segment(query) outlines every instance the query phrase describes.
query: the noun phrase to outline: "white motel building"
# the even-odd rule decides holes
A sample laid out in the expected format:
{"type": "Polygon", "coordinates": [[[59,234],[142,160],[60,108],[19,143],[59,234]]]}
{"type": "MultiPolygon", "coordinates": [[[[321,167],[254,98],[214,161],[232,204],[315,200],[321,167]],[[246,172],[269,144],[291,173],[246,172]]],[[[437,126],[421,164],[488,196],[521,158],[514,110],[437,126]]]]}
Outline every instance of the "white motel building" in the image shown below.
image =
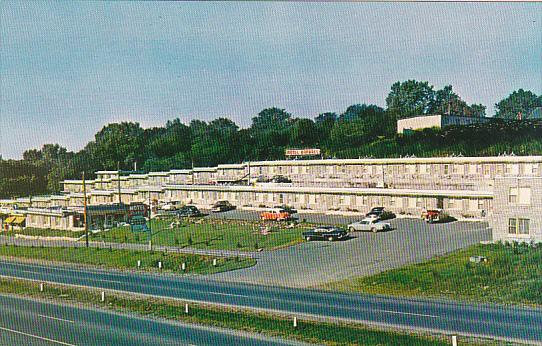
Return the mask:
{"type": "MultiPolygon", "coordinates": [[[[374,206],[384,206],[397,214],[419,216],[423,209],[438,208],[457,218],[483,219],[489,221],[493,231],[494,240],[511,241],[542,241],[542,156],[496,156],[492,157],[454,157],[375,159],[330,159],[263,161],[221,165],[210,167],[119,176],[117,171],[98,171],[95,180],[86,181],[88,204],[95,205],[116,203],[119,199],[119,184],[122,202],[180,202],[205,208],[220,200],[228,200],[239,208],[268,208],[280,205],[288,205],[299,210],[350,212],[364,213],[374,206]],[[286,183],[264,182],[281,175],[292,182],[286,183]]],[[[0,215],[4,224],[10,212],[26,216],[26,227],[81,229],[82,225],[78,212],[83,204],[83,185],[81,180],[65,180],[62,195],[0,201],[0,215]]]]}

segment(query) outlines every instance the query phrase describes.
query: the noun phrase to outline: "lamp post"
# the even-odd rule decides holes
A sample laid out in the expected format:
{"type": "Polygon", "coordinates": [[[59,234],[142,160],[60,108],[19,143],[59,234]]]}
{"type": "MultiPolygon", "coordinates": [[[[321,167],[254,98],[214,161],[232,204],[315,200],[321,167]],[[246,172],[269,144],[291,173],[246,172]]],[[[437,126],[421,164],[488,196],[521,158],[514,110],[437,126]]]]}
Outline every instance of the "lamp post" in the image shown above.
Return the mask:
{"type": "Polygon", "coordinates": [[[87,215],[87,202],[86,191],[85,174],[86,173],[82,172],[82,183],[83,187],[84,207],[84,221],[85,237],[85,241],[86,247],[89,247],[89,236],[88,232],[87,215]]]}

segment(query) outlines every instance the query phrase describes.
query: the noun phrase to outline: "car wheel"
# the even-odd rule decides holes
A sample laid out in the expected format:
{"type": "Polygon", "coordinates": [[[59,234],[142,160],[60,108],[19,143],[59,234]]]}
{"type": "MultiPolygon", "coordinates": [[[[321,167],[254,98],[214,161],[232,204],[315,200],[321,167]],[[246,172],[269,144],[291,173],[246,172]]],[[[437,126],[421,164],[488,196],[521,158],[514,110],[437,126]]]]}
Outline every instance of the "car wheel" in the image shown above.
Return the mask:
{"type": "Polygon", "coordinates": [[[350,232],[354,232],[355,231],[354,227],[350,227],[349,230],[350,232]]]}
{"type": "Polygon", "coordinates": [[[333,241],[335,239],[331,236],[330,236],[326,239],[329,241],[333,241]]]}
{"type": "Polygon", "coordinates": [[[372,227],[371,230],[374,234],[375,233],[377,232],[377,228],[376,227],[372,227]]]}
{"type": "Polygon", "coordinates": [[[308,236],[304,239],[306,239],[306,241],[311,241],[311,237],[308,236]]]}

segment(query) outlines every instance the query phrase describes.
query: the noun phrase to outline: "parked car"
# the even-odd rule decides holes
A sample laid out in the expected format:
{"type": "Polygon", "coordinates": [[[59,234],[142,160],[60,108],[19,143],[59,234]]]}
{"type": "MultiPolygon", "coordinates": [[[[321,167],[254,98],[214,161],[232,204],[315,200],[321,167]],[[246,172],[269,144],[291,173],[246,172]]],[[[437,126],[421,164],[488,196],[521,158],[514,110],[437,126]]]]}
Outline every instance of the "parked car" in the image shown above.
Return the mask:
{"type": "Polygon", "coordinates": [[[302,233],[303,237],[308,241],[315,240],[321,240],[334,241],[342,239],[348,237],[348,232],[344,229],[339,227],[331,226],[324,226],[322,227],[318,227],[308,231],[302,233]]]}
{"type": "Polygon", "coordinates": [[[203,216],[201,212],[197,207],[192,205],[188,205],[183,207],[177,211],[176,215],[179,217],[196,217],[203,216]]]}
{"type": "Polygon", "coordinates": [[[440,222],[442,211],[441,209],[429,209],[427,210],[422,211],[421,218],[428,223],[440,222]]]}
{"type": "Polygon", "coordinates": [[[297,212],[297,210],[289,206],[285,205],[280,205],[282,206],[275,206],[275,209],[278,209],[283,212],[286,212],[290,214],[296,214],[297,212]]]}
{"type": "Polygon", "coordinates": [[[366,218],[362,220],[348,225],[348,228],[351,232],[356,231],[370,231],[374,232],[391,230],[391,224],[383,222],[379,222],[377,219],[371,218],[366,218]]]}
{"type": "Polygon", "coordinates": [[[220,200],[222,201],[218,201],[212,206],[211,211],[212,212],[223,212],[235,209],[236,207],[226,200],[220,200]]]}
{"type": "Polygon", "coordinates": [[[266,211],[261,213],[260,215],[260,219],[264,221],[283,221],[290,220],[292,215],[288,212],[279,209],[275,209],[275,210],[266,211]]]}
{"type": "Polygon", "coordinates": [[[160,209],[166,211],[173,211],[178,209],[178,207],[176,203],[167,203],[161,206],[160,205],[160,209]]]}
{"type": "Polygon", "coordinates": [[[292,182],[291,179],[288,178],[284,176],[280,175],[275,175],[277,176],[273,176],[273,179],[272,177],[271,182],[276,183],[290,183],[292,182]]]}
{"type": "Polygon", "coordinates": [[[366,215],[366,217],[370,217],[374,216],[374,217],[378,218],[384,213],[385,209],[384,207],[373,207],[366,215]]]}

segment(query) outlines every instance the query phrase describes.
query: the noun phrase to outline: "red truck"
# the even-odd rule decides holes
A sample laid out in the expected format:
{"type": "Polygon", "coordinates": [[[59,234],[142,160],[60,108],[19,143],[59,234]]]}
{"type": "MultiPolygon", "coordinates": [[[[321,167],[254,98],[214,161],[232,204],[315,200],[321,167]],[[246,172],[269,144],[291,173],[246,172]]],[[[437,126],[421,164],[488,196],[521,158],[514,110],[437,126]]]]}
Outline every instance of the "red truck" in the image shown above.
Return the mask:
{"type": "Polygon", "coordinates": [[[291,214],[285,211],[277,210],[269,210],[271,211],[262,212],[260,215],[260,219],[264,221],[285,221],[290,219],[291,218],[291,214]]]}

